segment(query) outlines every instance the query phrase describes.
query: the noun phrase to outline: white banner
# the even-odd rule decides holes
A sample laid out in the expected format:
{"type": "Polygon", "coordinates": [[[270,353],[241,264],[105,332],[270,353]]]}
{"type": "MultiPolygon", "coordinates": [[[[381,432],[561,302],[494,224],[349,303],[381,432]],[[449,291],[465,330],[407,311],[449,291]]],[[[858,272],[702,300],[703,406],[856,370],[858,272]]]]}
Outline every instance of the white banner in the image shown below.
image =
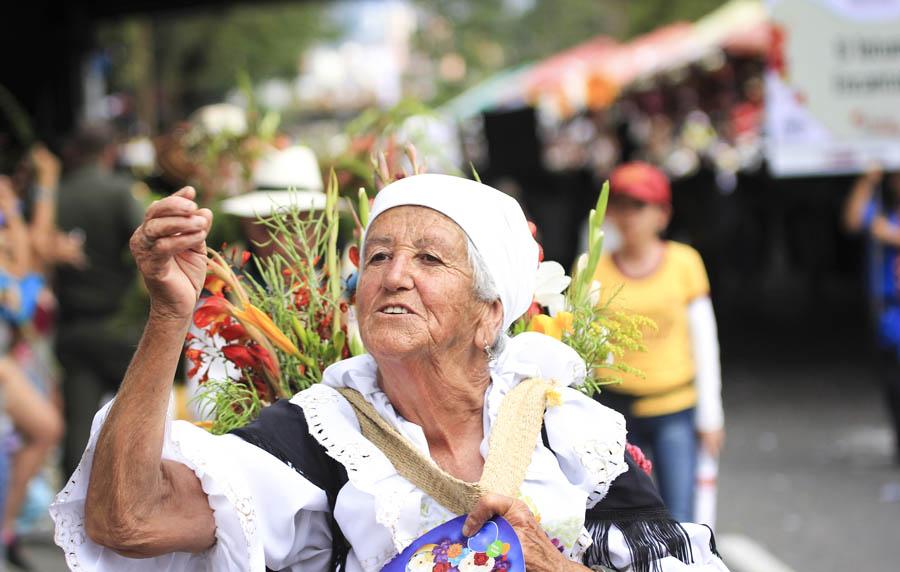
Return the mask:
{"type": "Polygon", "coordinates": [[[888,169],[900,169],[900,0],[769,0],[772,23],[772,46],[766,78],[766,155],[773,174],[779,176],[846,174],[860,172],[875,160],[888,169]]]}

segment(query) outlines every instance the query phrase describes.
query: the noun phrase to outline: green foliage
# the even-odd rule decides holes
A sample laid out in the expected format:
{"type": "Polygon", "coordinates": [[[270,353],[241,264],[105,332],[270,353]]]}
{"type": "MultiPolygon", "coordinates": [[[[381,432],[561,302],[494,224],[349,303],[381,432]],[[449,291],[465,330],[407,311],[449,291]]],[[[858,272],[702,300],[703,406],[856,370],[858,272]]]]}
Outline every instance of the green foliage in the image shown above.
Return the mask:
{"type": "Polygon", "coordinates": [[[596,206],[589,212],[588,223],[588,252],[580,257],[574,273],[570,287],[566,294],[567,300],[570,306],[575,307],[590,303],[591,292],[593,281],[602,251],[604,236],[602,226],[608,202],[609,190],[609,181],[604,181],[596,206]]]}
{"type": "Polygon", "coordinates": [[[112,88],[139,92],[147,82],[155,83],[164,99],[164,106],[171,106],[164,120],[180,119],[200,105],[219,100],[235,86],[235,77],[240,70],[246,70],[252,82],[278,77],[294,77],[297,73],[301,55],[307,47],[319,41],[334,39],[339,31],[329,17],[326,4],[318,2],[288,3],[271,4],[250,3],[211,10],[182,11],[152,18],[142,17],[114,23],[101,29],[97,43],[108,48],[112,57],[112,88]]]}
{"type": "Polygon", "coordinates": [[[341,287],[336,248],[338,226],[337,219],[329,219],[328,210],[311,218],[295,209],[290,209],[263,220],[277,246],[277,251],[265,259],[255,261],[262,281],[250,281],[249,293],[252,304],[271,317],[277,326],[300,350],[299,355],[294,356],[277,351],[282,374],[281,382],[286,394],[291,395],[321,380],[324,369],[345,356],[346,333],[341,326],[341,287]]]}
{"type": "Polygon", "coordinates": [[[200,404],[200,410],[205,414],[214,413],[214,419],[210,432],[216,435],[221,435],[244,426],[257,417],[263,406],[257,392],[252,384],[235,383],[230,380],[208,380],[203,385],[200,392],[191,400],[200,404]]]}
{"type": "Polygon", "coordinates": [[[255,259],[259,280],[246,275],[238,280],[227,266],[217,265],[223,258],[213,255],[213,275],[224,280],[228,297],[234,299],[232,315],[237,316],[252,338],[242,341],[246,345],[259,344],[277,363],[277,372],[260,377],[258,371],[242,371],[241,379],[215,383],[200,396],[205,408],[214,413],[213,431],[225,432],[244,425],[256,417],[261,407],[277,397],[290,396],[320,381],[326,367],[362,349],[357,340],[349,339],[343,317],[348,305],[343,301],[337,246],[340,225],[336,176],[332,173],[329,180],[324,211],[313,214],[291,207],[257,220],[269,231],[270,240],[258,246],[275,246],[274,252],[264,259],[255,259]],[[271,323],[267,325],[252,316],[254,308],[269,317],[271,323]],[[266,397],[259,396],[256,383],[262,380],[267,384],[266,397]],[[290,344],[279,344],[273,340],[280,335],[290,344]],[[261,343],[259,335],[264,335],[271,343],[261,343]]]}
{"type": "Polygon", "coordinates": [[[572,332],[563,335],[563,341],[569,345],[584,359],[588,371],[584,383],[578,388],[589,396],[601,391],[602,386],[621,382],[618,374],[627,373],[643,377],[641,371],[621,361],[627,351],[647,351],[642,341],[645,330],[657,328],[653,321],[643,316],[614,309],[612,303],[618,294],[618,290],[598,305],[583,303],[572,309],[573,317],[572,332]]]}
{"type": "Polygon", "coordinates": [[[659,27],[679,21],[694,21],[704,16],[726,3],[726,0],[642,0],[627,2],[628,37],[649,32],[659,27]]]}

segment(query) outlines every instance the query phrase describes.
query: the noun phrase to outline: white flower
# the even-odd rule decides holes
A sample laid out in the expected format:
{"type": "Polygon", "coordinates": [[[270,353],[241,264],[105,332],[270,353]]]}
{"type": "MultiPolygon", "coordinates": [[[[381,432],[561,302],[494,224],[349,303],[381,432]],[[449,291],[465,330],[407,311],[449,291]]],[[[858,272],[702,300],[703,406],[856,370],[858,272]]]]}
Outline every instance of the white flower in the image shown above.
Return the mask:
{"type": "Polygon", "coordinates": [[[564,268],[558,263],[554,261],[545,261],[540,263],[538,268],[536,286],[534,297],[538,304],[547,307],[552,317],[565,308],[565,297],[562,293],[570,284],[571,278],[566,276],[564,268]]]}
{"type": "Polygon", "coordinates": [[[592,280],[589,291],[589,300],[592,307],[597,306],[600,301],[601,294],[601,290],[602,286],[600,281],[592,280]]]}
{"type": "Polygon", "coordinates": [[[583,253],[577,258],[576,265],[576,273],[580,274],[582,272],[587,268],[588,260],[588,253],[583,253]]]}

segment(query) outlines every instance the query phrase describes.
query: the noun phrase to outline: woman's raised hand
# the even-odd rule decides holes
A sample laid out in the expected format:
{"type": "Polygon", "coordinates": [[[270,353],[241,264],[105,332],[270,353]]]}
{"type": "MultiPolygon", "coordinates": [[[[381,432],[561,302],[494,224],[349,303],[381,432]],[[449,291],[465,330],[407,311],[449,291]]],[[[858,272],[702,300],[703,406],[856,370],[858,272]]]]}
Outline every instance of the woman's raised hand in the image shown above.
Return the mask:
{"type": "Polygon", "coordinates": [[[132,235],[129,246],[148,289],[151,301],[151,315],[168,319],[189,320],[204,284],[207,266],[207,257],[205,239],[211,227],[213,215],[209,209],[201,208],[194,202],[196,191],[191,187],[185,187],[168,197],[153,203],[147,210],[143,222],[132,235]]]}

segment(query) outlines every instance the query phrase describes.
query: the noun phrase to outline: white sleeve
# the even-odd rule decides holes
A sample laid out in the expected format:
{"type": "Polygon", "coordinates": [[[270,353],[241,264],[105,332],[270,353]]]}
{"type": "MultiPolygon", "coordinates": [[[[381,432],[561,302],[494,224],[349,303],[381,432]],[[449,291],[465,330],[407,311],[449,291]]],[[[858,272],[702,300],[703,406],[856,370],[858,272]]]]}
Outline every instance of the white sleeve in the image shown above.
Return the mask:
{"type": "Polygon", "coordinates": [[[325,570],[330,557],[331,544],[325,493],[273,456],[235,436],[215,436],[185,421],[167,422],[163,458],[185,464],[195,472],[214,512],[216,544],[205,552],[196,554],[180,552],[147,559],[130,559],[92,542],[85,533],[84,524],[85,501],[96,442],[109,411],[110,402],[95,417],[88,446],[76,471],[50,507],[50,514],[55,524],[55,542],[63,549],[69,569],[102,572],[192,572],[198,570],[264,572],[267,565],[272,569],[325,570]]]}
{"type": "MultiPolygon", "coordinates": [[[[650,568],[662,572],[728,572],[728,569],[720,558],[711,549],[711,531],[706,527],[698,524],[684,523],[682,525],[690,540],[692,563],[685,563],[672,556],[667,556],[655,561],[658,566],[650,568]]],[[[612,565],[618,570],[629,570],[632,564],[631,554],[621,531],[614,524],[610,529],[608,535],[609,554],[612,565]]],[[[594,570],[603,570],[595,565],[594,570]]],[[[663,552],[667,552],[666,548],[662,548],[663,552]]]]}
{"type": "Polygon", "coordinates": [[[707,295],[693,300],[688,307],[688,319],[696,371],[696,385],[698,392],[698,401],[696,419],[696,427],[702,431],[710,431],[720,429],[724,426],[724,415],[721,396],[721,371],[716,321],[711,300],[707,295]]]}

